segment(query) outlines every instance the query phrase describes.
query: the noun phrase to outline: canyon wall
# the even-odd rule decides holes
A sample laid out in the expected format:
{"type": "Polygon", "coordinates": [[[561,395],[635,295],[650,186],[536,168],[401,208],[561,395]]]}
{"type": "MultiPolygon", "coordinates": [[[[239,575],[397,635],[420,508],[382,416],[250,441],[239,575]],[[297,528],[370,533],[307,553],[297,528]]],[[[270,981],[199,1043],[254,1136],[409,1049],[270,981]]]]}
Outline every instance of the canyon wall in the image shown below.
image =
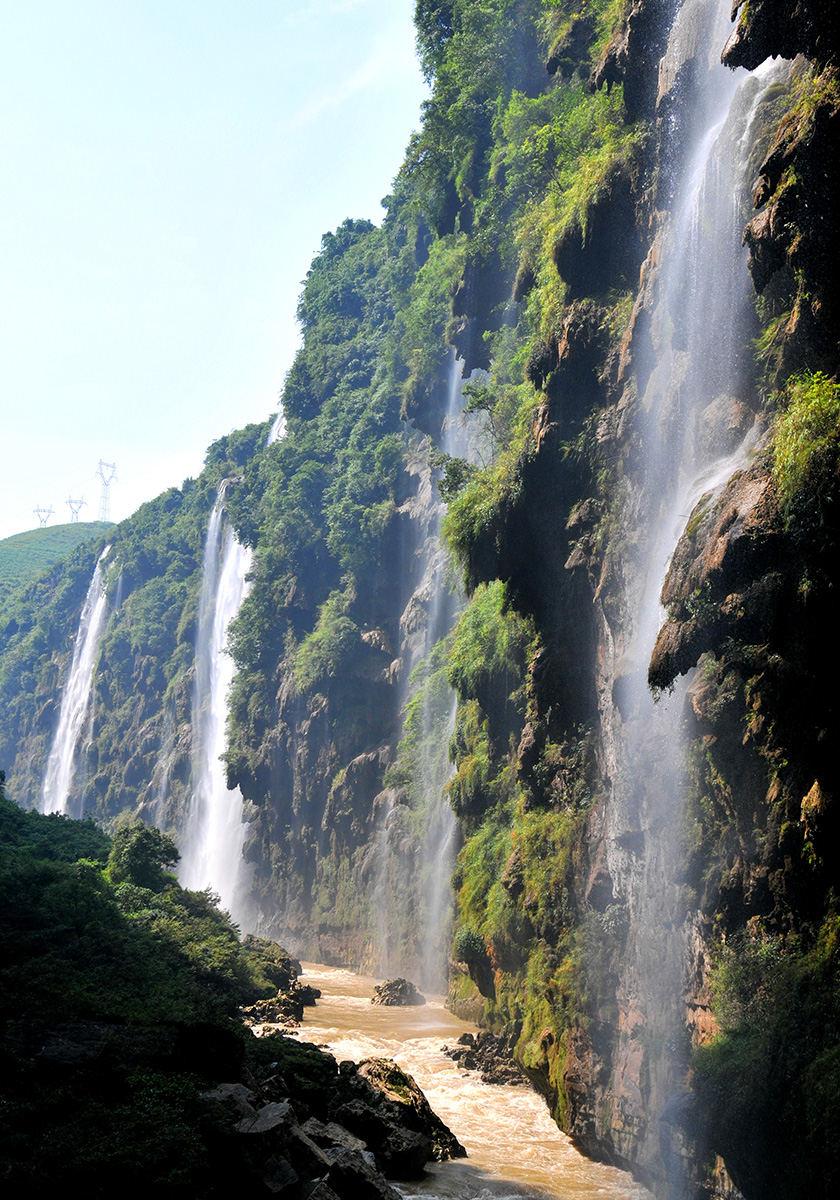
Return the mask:
{"type": "MultiPolygon", "coordinates": [[[[131,813],[184,837],[194,793],[195,659],[205,538],[221,486],[226,520],[253,555],[250,588],[228,635],[236,666],[227,731],[226,782],[243,794],[249,922],[302,955],[441,979],[450,945],[450,1003],[505,1033],[560,1124],[586,1152],[631,1168],[662,1198],[832,1196],[837,1174],[838,1008],[832,603],[837,569],[835,501],[840,431],[836,297],[837,17],[829,1],[668,1],[419,0],[417,45],[432,91],[378,228],[355,220],[326,235],[301,294],[302,347],[284,386],[285,437],[269,442],[267,422],[218,441],[201,476],[153,502],[109,534],[109,605],[70,801],[106,824],[131,813]]],[[[13,799],[37,807],[82,604],[104,541],[100,538],[5,603],[0,618],[0,758],[13,799]]]]}

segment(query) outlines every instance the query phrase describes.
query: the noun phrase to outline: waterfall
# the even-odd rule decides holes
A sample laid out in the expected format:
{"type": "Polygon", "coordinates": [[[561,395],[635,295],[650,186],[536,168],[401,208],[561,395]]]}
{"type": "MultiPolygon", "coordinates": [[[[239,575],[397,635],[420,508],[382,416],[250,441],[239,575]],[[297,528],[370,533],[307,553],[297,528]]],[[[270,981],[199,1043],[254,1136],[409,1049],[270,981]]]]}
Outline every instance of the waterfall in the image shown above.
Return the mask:
{"type": "Polygon", "coordinates": [[[237,541],[225,518],[223,483],[210,517],[205,545],[195,664],[196,675],[193,710],[193,792],[185,830],[179,874],[180,883],[187,888],[198,889],[209,886],[220,895],[222,905],[237,921],[247,915],[247,878],[242,854],[248,828],[243,815],[243,798],[238,788],[228,789],[222,757],[226,748],[227,703],[236,668],[226,646],[228,628],[246,595],[246,577],[252,561],[252,552],[237,541]]]}
{"type": "MultiPolygon", "coordinates": [[[[434,494],[434,486],[426,466],[426,490],[416,507],[415,527],[423,528],[422,542],[415,551],[423,565],[422,578],[409,603],[410,622],[403,621],[403,654],[412,677],[404,708],[403,739],[411,743],[412,777],[408,788],[415,817],[408,818],[409,809],[392,788],[378,798],[381,808],[373,855],[372,907],[378,950],[378,969],[386,973],[406,972],[423,987],[439,990],[445,986],[452,912],[451,878],[457,846],[458,823],[444,791],[452,772],[448,751],[455,720],[456,697],[446,678],[443,660],[434,650],[450,630],[464,599],[451,578],[448,555],[440,533],[445,506],[434,494]],[[406,866],[399,861],[410,823],[417,846],[412,895],[406,896],[406,866]],[[408,946],[412,947],[410,963],[405,961],[408,946]]],[[[474,460],[480,433],[473,419],[464,415],[463,362],[452,353],[446,379],[446,405],[441,427],[441,449],[447,454],[474,460]]]]}
{"type": "Polygon", "coordinates": [[[686,0],[678,15],[659,72],[666,88],[699,46],[709,47],[709,60],[697,70],[690,112],[697,115],[693,131],[683,131],[672,169],[672,217],[664,235],[656,304],[652,314],[649,355],[637,363],[643,454],[630,524],[644,529],[644,540],[628,561],[624,605],[631,628],[626,640],[606,629],[616,660],[603,699],[605,746],[613,788],[613,812],[608,849],[611,874],[628,903],[631,931],[619,994],[622,1036],[615,1062],[613,1089],[626,1121],[646,1127],[647,1157],[661,1156],[675,1196],[683,1195],[679,1147],[667,1148],[658,1119],[670,1099],[683,1090],[688,1049],[682,996],[686,987],[688,913],[679,880],[686,759],[683,718],[687,680],[656,702],[647,689],[647,666],[663,616],[659,598],[669,559],[695,503],[702,495],[723,486],[748,456],[750,444],[752,371],[747,332],[750,299],[744,252],[739,249],[746,212],[749,156],[756,137],[755,119],[763,94],[786,66],[766,66],[751,77],[725,69],[716,59],[729,27],[729,0],[686,0]],[[649,1079],[647,1105],[627,1081],[649,1079]]]}
{"type": "MultiPolygon", "coordinates": [[[[194,890],[211,886],[235,921],[243,925],[254,919],[249,889],[252,871],[242,857],[249,828],[243,810],[243,798],[239,788],[228,789],[224,762],[229,693],[235,676],[235,665],[227,647],[228,630],[249,591],[247,577],[253,561],[253,552],[239,543],[226,519],[225,500],[229,480],[222,483],[208,523],[204,554],[196,646],[193,709],[193,792],[185,825],[178,876],[183,886],[194,890]]],[[[286,421],[282,407],[271,426],[265,445],[280,441],[286,434],[286,421]]],[[[161,771],[164,787],[167,770],[165,763],[161,771]]]]}
{"type": "MultiPolygon", "coordinates": [[[[453,770],[449,760],[449,744],[455,725],[457,698],[447,681],[439,680],[435,688],[430,680],[423,689],[421,752],[419,758],[422,791],[426,821],[420,853],[422,900],[422,977],[424,986],[440,990],[445,986],[453,906],[451,879],[457,842],[458,823],[444,790],[453,770]]],[[[432,534],[436,547],[433,590],[426,636],[426,654],[431,654],[434,646],[450,629],[463,599],[459,589],[456,594],[448,588],[446,576],[448,560],[441,533],[443,505],[436,505],[432,534]]],[[[474,458],[471,422],[463,415],[463,362],[453,351],[447,381],[447,405],[441,433],[441,448],[447,455],[474,458]]]]}
{"type": "Polygon", "coordinates": [[[270,445],[283,439],[286,433],[286,419],[282,406],[272,424],[267,440],[266,444],[270,445]]]}
{"type": "Polygon", "coordinates": [[[110,550],[110,544],[104,548],[97,562],[81,613],[68,679],[62,694],[58,723],[49,756],[43,784],[40,811],[44,813],[61,813],[81,817],[82,800],[74,807],[80,810],[71,812],[70,793],[76,767],[76,748],[89,706],[95,661],[107,611],[107,600],[103,578],[103,564],[110,550]]]}

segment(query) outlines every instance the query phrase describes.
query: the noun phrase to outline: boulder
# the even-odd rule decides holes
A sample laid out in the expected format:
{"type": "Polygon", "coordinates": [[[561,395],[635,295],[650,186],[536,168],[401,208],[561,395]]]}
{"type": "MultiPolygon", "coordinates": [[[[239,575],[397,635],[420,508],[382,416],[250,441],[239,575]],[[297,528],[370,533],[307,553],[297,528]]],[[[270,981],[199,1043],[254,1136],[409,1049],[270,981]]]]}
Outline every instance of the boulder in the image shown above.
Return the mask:
{"type": "Polygon", "coordinates": [[[454,1047],[442,1046],[443,1052],[466,1070],[477,1070],[484,1082],[496,1085],[523,1085],[527,1083],[526,1077],[514,1058],[512,1041],[502,1037],[497,1037],[487,1030],[475,1035],[464,1033],[454,1047]]]}
{"type": "Polygon", "coordinates": [[[341,1149],[351,1149],[361,1151],[367,1150],[367,1143],[336,1122],[323,1123],[315,1118],[311,1118],[303,1124],[302,1129],[318,1146],[326,1151],[341,1149]]]}
{"type": "Polygon", "coordinates": [[[256,1094],[243,1084],[239,1083],[221,1083],[215,1088],[200,1094],[198,1099],[204,1104],[219,1109],[230,1122],[234,1123],[256,1118],[257,1112],[256,1104],[257,1100],[256,1094]]]}
{"type": "Polygon", "coordinates": [[[261,1175],[262,1180],[268,1192],[274,1196],[296,1198],[300,1195],[300,1177],[285,1158],[276,1155],[271,1157],[265,1162],[261,1175]]]}
{"type": "Polygon", "coordinates": [[[420,1006],[426,1003],[425,997],[419,993],[414,984],[402,977],[377,986],[371,1003],[389,1006],[420,1006]]]}
{"type": "Polygon", "coordinates": [[[326,1182],[341,1200],[401,1200],[400,1194],[374,1169],[360,1152],[352,1150],[342,1150],[330,1167],[326,1182]]]}
{"type": "Polygon", "coordinates": [[[405,1127],[428,1136],[432,1147],[432,1157],[437,1161],[466,1156],[466,1151],[451,1131],[432,1109],[422,1091],[412,1077],[403,1071],[390,1059],[367,1059],[359,1065],[358,1075],[380,1099],[380,1104],[389,1105],[394,1120],[405,1127]]]}
{"type": "Polygon", "coordinates": [[[281,989],[275,997],[258,1001],[254,1004],[240,1010],[244,1023],[250,1027],[266,1024],[280,1025],[288,1027],[296,1027],[303,1018],[303,1008],[314,1006],[321,994],[320,990],[309,985],[302,985],[293,979],[286,988],[281,989]]]}
{"type": "Polygon", "coordinates": [[[285,1100],[280,1102],[274,1102],[264,1105],[252,1116],[248,1116],[236,1123],[235,1128],[240,1133],[256,1135],[280,1132],[287,1132],[298,1125],[297,1118],[289,1101],[285,1100]]]}

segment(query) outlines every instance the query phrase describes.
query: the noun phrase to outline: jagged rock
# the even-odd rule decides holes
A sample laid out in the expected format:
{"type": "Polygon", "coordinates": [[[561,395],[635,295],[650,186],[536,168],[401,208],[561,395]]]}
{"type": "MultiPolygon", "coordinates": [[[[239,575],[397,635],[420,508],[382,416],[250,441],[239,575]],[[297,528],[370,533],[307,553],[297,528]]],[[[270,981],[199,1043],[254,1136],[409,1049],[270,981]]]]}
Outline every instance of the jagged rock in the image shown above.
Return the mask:
{"type": "Polygon", "coordinates": [[[253,1091],[241,1083],[221,1083],[216,1088],[200,1094],[199,1099],[202,1103],[219,1107],[229,1121],[242,1121],[255,1118],[257,1113],[256,1103],[257,1097],[253,1091]]]}
{"type": "Polygon", "coordinates": [[[512,1039],[497,1037],[488,1031],[482,1031],[477,1035],[466,1033],[461,1036],[455,1046],[443,1045],[442,1050],[446,1055],[465,1069],[479,1071],[481,1079],[488,1084],[501,1085],[523,1085],[527,1082],[524,1073],[514,1059],[512,1039]]]}
{"type": "Polygon", "coordinates": [[[320,1181],[308,1195],[307,1200],[341,1200],[336,1192],[324,1181],[320,1181]]]}
{"type": "Polygon", "coordinates": [[[692,668],[703,651],[714,647],[723,636],[734,635],[756,643],[765,639],[776,609],[782,580],[777,573],[779,547],[782,537],[782,522],[774,483],[765,459],[761,458],[749,469],[734,476],[717,500],[704,496],[696,506],[674,554],[660,597],[670,616],[658,636],[649,667],[649,683],[656,688],[668,687],[678,675],[692,668]]]}
{"type": "Polygon", "coordinates": [[[378,1167],[389,1177],[401,1179],[420,1178],[425,1164],[433,1155],[431,1140],[420,1132],[403,1128],[398,1122],[400,1118],[391,1106],[381,1105],[375,1107],[358,1099],[350,1101],[337,1110],[336,1116],[353,1131],[372,1152],[378,1167]]]}
{"type": "Polygon", "coordinates": [[[251,1027],[264,1024],[281,1025],[294,1028],[303,1019],[303,1008],[314,1006],[321,995],[320,990],[309,985],[302,985],[295,979],[275,997],[258,1001],[254,1005],[248,1006],[240,1010],[244,1023],[251,1027]]]}
{"type": "Polygon", "coordinates": [[[266,1188],[271,1195],[282,1197],[298,1197],[299,1191],[300,1177],[287,1160],[279,1156],[271,1156],[264,1165],[261,1178],[266,1188]]]}
{"type": "Polygon", "coordinates": [[[375,994],[370,1003],[388,1006],[420,1006],[426,1003],[425,997],[419,993],[414,984],[403,978],[399,978],[375,987],[375,994]]]}
{"type": "Polygon", "coordinates": [[[321,990],[310,985],[297,984],[296,994],[304,1007],[315,1007],[317,1000],[321,998],[321,990]]]}
{"type": "Polygon", "coordinates": [[[348,1149],[362,1151],[367,1149],[367,1143],[336,1122],[323,1123],[315,1118],[310,1118],[302,1126],[305,1133],[321,1148],[326,1151],[340,1149],[348,1149]]]}
{"type": "Polygon", "coordinates": [[[303,1176],[310,1179],[324,1177],[330,1169],[331,1159],[303,1130],[298,1124],[290,1124],[286,1131],[286,1147],[289,1160],[295,1169],[303,1176]]]}
{"type": "Polygon", "coordinates": [[[432,1109],[422,1091],[413,1078],[388,1059],[367,1059],[359,1065],[358,1076],[391,1107],[400,1124],[428,1136],[432,1145],[432,1155],[437,1161],[466,1156],[466,1151],[451,1131],[432,1109]]]}
{"type": "Polygon", "coordinates": [[[298,1124],[297,1118],[289,1101],[268,1103],[252,1115],[238,1122],[235,1127],[238,1132],[246,1134],[259,1135],[273,1133],[279,1131],[285,1131],[298,1124]]]}
{"type": "Polygon", "coordinates": [[[769,57],[778,56],[794,59],[799,53],[822,63],[836,57],[840,43],[840,20],[835,0],[753,0],[747,5],[744,0],[734,0],[732,11],[733,20],[740,12],[740,19],[722,51],[721,60],[729,67],[743,66],[752,71],[769,57]]]}
{"type": "Polygon", "coordinates": [[[400,1194],[376,1172],[361,1153],[351,1150],[343,1150],[330,1167],[326,1182],[341,1200],[401,1200],[400,1194]]]}
{"type": "Polygon", "coordinates": [[[608,88],[623,82],[625,101],[630,119],[653,115],[656,91],[656,73],[653,67],[664,49],[668,23],[663,6],[656,0],[633,0],[626,8],[623,18],[592,71],[589,84],[593,89],[608,88]]]}
{"type": "Polygon", "coordinates": [[[423,1168],[432,1156],[432,1146],[430,1138],[421,1132],[395,1127],[380,1148],[377,1159],[385,1175],[390,1178],[405,1180],[420,1178],[423,1173],[423,1168]]]}

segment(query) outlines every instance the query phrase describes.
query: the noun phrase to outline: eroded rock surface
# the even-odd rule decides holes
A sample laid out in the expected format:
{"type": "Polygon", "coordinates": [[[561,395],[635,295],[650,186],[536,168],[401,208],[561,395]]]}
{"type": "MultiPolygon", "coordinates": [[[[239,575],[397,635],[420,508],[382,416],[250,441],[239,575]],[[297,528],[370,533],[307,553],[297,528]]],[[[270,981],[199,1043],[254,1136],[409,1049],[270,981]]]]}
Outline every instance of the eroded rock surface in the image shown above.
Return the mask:
{"type": "Polygon", "coordinates": [[[374,987],[375,994],[370,1003],[387,1006],[421,1006],[426,1004],[425,997],[419,992],[413,983],[403,978],[399,978],[374,987]]]}

